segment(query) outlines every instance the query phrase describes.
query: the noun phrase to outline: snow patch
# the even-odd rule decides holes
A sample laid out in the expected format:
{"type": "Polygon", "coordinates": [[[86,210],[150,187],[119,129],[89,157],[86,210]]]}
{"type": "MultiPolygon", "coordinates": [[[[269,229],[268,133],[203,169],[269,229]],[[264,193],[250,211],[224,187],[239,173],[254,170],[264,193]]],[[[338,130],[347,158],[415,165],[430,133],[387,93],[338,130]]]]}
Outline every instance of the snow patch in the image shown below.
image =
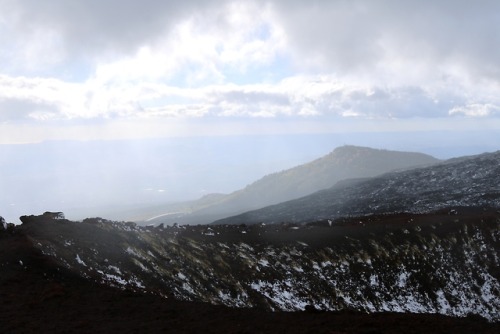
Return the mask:
{"type": "Polygon", "coordinates": [[[83,266],[86,267],[87,267],[86,263],[82,260],[81,259],[77,253],[76,258],[77,263],[78,263],[83,266]]]}
{"type": "Polygon", "coordinates": [[[121,271],[118,267],[110,265],[109,264],[108,269],[109,269],[120,275],[122,275],[121,271]]]}
{"type": "Polygon", "coordinates": [[[410,274],[408,272],[404,271],[399,274],[397,285],[400,289],[401,288],[405,287],[407,283],[407,279],[409,278],[410,274]]]}
{"type": "Polygon", "coordinates": [[[260,259],[258,262],[258,264],[264,267],[267,267],[269,265],[269,261],[266,259],[260,259]]]}
{"type": "Polygon", "coordinates": [[[379,282],[378,281],[378,276],[374,274],[373,273],[370,277],[370,285],[373,287],[378,286],[379,282]]]}
{"type": "Polygon", "coordinates": [[[443,291],[440,288],[436,293],[437,298],[437,302],[439,306],[439,313],[444,314],[449,314],[451,310],[451,307],[448,301],[445,296],[443,291]]]}

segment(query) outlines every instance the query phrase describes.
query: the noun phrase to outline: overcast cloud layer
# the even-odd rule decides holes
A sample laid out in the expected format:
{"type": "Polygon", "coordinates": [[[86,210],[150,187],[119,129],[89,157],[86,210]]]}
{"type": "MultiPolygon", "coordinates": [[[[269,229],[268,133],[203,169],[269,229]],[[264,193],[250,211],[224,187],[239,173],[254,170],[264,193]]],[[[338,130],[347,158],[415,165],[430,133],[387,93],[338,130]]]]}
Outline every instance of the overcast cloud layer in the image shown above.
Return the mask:
{"type": "MultiPolygon", "coordinates": [[[[390,131],[394,120],[404,125],[415,119],[415,129],[425,129],[428,123],[471,130],[481,127],[500,128],[500,1],[462,1],[458,0],[440,1],[227,1],[93,0],[79,1],[57,0],[0,0],[0,143],[37,141],[46,139],[81,138],[113,138],[187,134],[195,129],[201,133],[222,132],[251,125],[246,131],[271,131],[281,121],[312,124],[307,131],[324,131],[344,123],[357,132],[368,124],[379,124],[379,131],[390,131]]],[[[291,126],[292,132],[301,126],[291,126]]]]}

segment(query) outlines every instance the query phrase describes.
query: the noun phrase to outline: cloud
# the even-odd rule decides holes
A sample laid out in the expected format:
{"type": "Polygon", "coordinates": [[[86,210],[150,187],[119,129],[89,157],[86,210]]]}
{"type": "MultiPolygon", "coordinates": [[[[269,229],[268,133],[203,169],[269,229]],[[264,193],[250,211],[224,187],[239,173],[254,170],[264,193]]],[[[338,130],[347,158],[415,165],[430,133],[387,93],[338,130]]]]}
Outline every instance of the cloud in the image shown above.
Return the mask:
{"type": "Polygon", "coordinates": [[[469,74],[496,80],[500,80],[500,37],[499,2],[492,0],[483,0],[478,2],[445,0],[420,2],[381,0],[326,1],[316,0],[306,2],[277,0],[265,1],[206,1],[194,0],[172,1],[144,0],[118,0],[70,2],[62,0],[39,1],[29,0],[0,0],[0,23],[4,31],[2,42],[18,51],[4,56],[13,62],[16,54],[26,64],[60,64],[75,65],[79,62],[91,61],[95,65],[109,64],[117,58],[133,59],[143,50],[150,50],[157,65],[168,59],[182,58],[175,65],[211,62],[213,72],[220,72],[228,65],[242,70],[248,69],[252,63],[272,63],[278,52],[287,53],[299,68],[344,75],[348,74],[384,76],[384,80],[403,81],[408,85],[415,84],[411,80],[434,80],[436,75],[449,74],[449,64],[455,64],[469,74]]]}
{"type": "Polygon", "coordinates": [[[210,1],[193,1],[189,0],[177,1],[167,1],[145,0],[141,1],[127,0],[108,0],[104,1],[90,0],[83,2],[70,2],[62,0],[54,0],[41,2],[33,0],[3,0],[0,4],[3,8],[5,15],[3,19],[15,26],[16,31],[21,32],[26,36],[30,36],[38,31],[55,31],[63,41],[67,49],[77,53],[118,52],[122,53],[135,52],[136,48],[157,38],[163,34],[178,20],[196,9],[202,11],[214,3],[210,1]]]}
{"type": "Polygon", "coordinates": [[[53,68],[61,74],[61,67],[89,66],[102,76],[111,76],[129,80],[141,75],[178,79],[179,74],[187,84],[203,82],[224,81],[232,69],[244,74],[264,64],[276,66],[279,57],[285,55],[293,60],[293,68],[312,73],[327,73],[407,86],[431,83],[449,76],[462,78],[472,76],[500,82],[500,23],[496,14],[500,8],[497,1],[484,0],[479,2],[459,1],[420,2],[380,0],[326,1],[317,0],[308,2],[276,0],[272,1],[169,1],[147,0],[143,1],[93,0],[75,3],[62,0],[39,1],[27,0],[0,0],[0,28],[4,33],[0,40],[6,47],[2,59],[19,70],[23,65],[25,70],[53,68]]]}
{"type": "Polygon", "coordinates": [[[54,115],[58,113],[56,106],[50,104],[43,101],[32,101],[23,99],[9,98],[0,99],[0,122],[9,121],[15,121],[24,120],[28,118],[35,118],[35,115],[54,115]]]}
{"type": "Polygon", "coordinates": [[[287,33],[289,45],[294,49],[297,58],[305,64],[320,70],[328,69],[337,73],[387,71],[405,81],[407,71],[414,66],[424,68],[428,75],[445,70],[448,63],[458,64],[472,74],[483,76],[496,80],[500,79],[500,65],[497,60],[500,56],[500,22],[497,15],[500,5],[497,1],[427,1],[421,2],[384,0],[378,1],[319,1],[305,3],[298,1],[277,1],[275,12],[287,33]]]}
{"type": "Polygon", "coordinates": [[[498,2],[485,0],[480,2],[448,1],[416,3],[408,1],[286,1],[282,0],[260,1],[126,1],[0,0],[0,43],[5,46],[0,51],[0,122],[23,122],[40,124],[51,122],[98,122],[146,120],[263,120],[361,120],[426,119],[471,117],[492,119],[500,117],[500,22],[495,15],[500,9],[498,2]]]}
{"type": "Polygon", "coordinates": [[[500,106],[487,103],[488,104],[484,104],[475,103],[473,104],[468,104],[464,106],[457,106],[453,108],[449,111],[449,115],[463,115],[471,117],[485,117],[495,115],[500,115],[500,106]]]}
{"type": "MultiPolygon", "coordinates": [[[[126,82],[116,85],[111,85],[91,79],[81,84],[71,83],[53,79],[0,77],[0,115],[4,121],[24,118],[39,121],[47,120],[124,119],[142,119],[220,117],[255,117],[259,118],[280,117],[352,117],[370,119],[423,117],[428,118],[445,117],[449,115],[484,116],[495,116],[494,104],[471,102],[462,95],[465,89],[443,90],[427,90],[421,87],[409,86],[396,86],[392,87],[363,84],[356,81],[343,81],[333,76],[297,76],[289,77],[277,83],[244,85],[223,84],[192,88],[175,87],[164,84],[148,82],[126,82]],[[480,105],[489,106],[482,112],[472,112],[480,105]]],[[[500,98],[489,98],[497,104],[500,98]]],[[[473,97],[477,99],[482,96],[477,93],[473,97]]],[[[481,97],[484,101],[488,100],[488,95],[481,97]]]]}
{"type": "Polygon", "coordinates": [[[178,79],[180,75],[185,83],[192,85],[207,80],[225,80],[225,74],[221,72],[229,70],[244,73],[256,65],[271,64],[284,45],[283,32],[274,22],[268,5],[246,1],[140,1],[126,0],[88,1],[75,3],[59,0],[53,0],[44,2],[25,0],[18,1],[0,0],[0,30],[5,29],[7,33],[0,40],[11,52],[0,57],[6,68],[10,67],[12,73],[31,73],[56,76],[66,75],[66,71],[75,71],[75,66],[102,80],[136,80],[146,78],[178,79]]]}
{"type": "Polygon", "coordinates": [[[4,101],[0,106],[0,112],[4,120],[14,120],[20,118],[24,118],[41,120],[46,119],[60,119],[64,118],[68,119],[77,116],[84,118],[95,116],[90,114],[90,112],[96,112],[85,108],[85,91],[80,84],[74,84],[51,78],[41,78],[11,77],[0,74],[0,101],[4,101]],[[13,108],[17,108],[19,115],[9,119],[5,116],[13,113],[13,108]],[[23,117],[19,117],[22,113],[23,117]]]}

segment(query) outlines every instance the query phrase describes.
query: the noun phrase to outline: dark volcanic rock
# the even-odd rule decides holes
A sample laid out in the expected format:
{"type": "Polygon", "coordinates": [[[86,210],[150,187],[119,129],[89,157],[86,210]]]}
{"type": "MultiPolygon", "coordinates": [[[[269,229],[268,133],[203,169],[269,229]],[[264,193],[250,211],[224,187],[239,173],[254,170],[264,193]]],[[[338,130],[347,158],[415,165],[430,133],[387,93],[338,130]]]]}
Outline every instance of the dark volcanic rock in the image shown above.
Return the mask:
{"type": "MultiPolygon", "coordinates": [[[[183,302],[153,294],[134,291],[123,287],[119,289],[95,282],[92,278],[82,276],[81,263],[63,264],[68,254],[80,254],[81,260],[91,264],[91,254],[111,252],[114,247],[117,253],[126,245],[119,243],[127,233],[136,234],[132,228],[99,219],[89,223],[63,223],[56,221],[27,225],[17,229],[11,234],[0,234],[0,329],[5,333],[171,333],[323,333],[499,333],[500,324],[490,323],[479,317],[454,318],[435,314],[378,313],[368,314],[347,309],[335,312],[267,312],[257,309],[235,309],[195,302],[183,302]],[[60,239],[66,251],[57,247],[60,239]],[[48,249],[52,249],[53,254],[47,255],[48,249]],[[110,233],[101,235],[101,229],[110,233]],[[112,235],[123,233],[121,237],[112,235]],[[94,245],[89,249],[84,247],[94,245]]],[[[216,234],[224,230],[213,230],[214,236],[199,233],[201,229],[186,230],[178,235],[178,239],[189,239],[197,246],[214,238],[219,238],[211,243],[227,242],[227,237],[237,243],[254,244],[258,237],[249,227],[247,233],[240,233],[246,229],[240,226],[233,234],[216,234]]],[[[289,244],[299,236],[301,240],[316,240],[318,235],[325,235],[324,231],[304,228],[298,230],[286,225],[270,231],[268,243],[289,244]]],[[[396,225],[410,217],[393,217],[381,224],[396,225]]],[[[126,277],[128,268],[123,260],[109,265],[123,265],[122,277],[126,277]]],[[[339,221],[344,227],[356,229],[355,221],[339,221]]],[[[327,234],[323,241],[313,246],[319,248],[333,236],[327,234]]],[[[186,247],[184,255],[188,259],[194,250],[186,247]]],[[[437,228],[436,238],[445,232],[437,228]]],[[[334,238],[337,243],[344,238],[340,235],[334,238]]],[[[141,237],[154,232],[144,232],[141,237]]],[[[434,224],[442,217],[436,217],[434,224]]],[[[139,244],[128,244],[135,247],[139,244]]],[[[394,226],[393,233],[398,229],[394,226]]]]}
{"type": "Polygon", "coordinates": [[[147,292],[180,300],[206,302],[234,307],[254,307],[267,310],[298,311],[311,304],[315,309],[334,311],[349,309],[368,312],[440,313],[445,315],[464,316],[475,314],[493,320],[499,320],[500,302],[500,255],[500,214],[493,210],[479,208],[472,210],[461,209],[455,214],[449,214],[451,210],[422,215],[408,214],[383,215],[318,222],[314,224],[187,226],[156,228],[139,228],[132,224],[117,223],[99,219],[90,223],[64,222],[55,220],[23,225],[19,228],[43,253],[52,258],[61,266],[95,282],[129,290],[147,292]]]}

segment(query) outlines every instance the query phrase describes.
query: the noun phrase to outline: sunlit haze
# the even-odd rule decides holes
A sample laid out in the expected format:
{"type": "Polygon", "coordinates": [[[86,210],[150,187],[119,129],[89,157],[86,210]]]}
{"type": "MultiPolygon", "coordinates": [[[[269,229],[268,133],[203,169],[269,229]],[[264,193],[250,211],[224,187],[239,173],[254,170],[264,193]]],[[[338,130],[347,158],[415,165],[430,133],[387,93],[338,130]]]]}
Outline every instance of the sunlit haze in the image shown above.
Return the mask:
{"type": "Polygon", "coordinates": [[[105,0],[0,0],[0,215],[15,223],[20,214],[38,214],[46,210],[65,211],[70,218],[106,213],[103,207],[156,204],[197,198],[210,193],[235,191],[267,174],[311,161],[345,144],[428,153],[440,159],[499,150],[500,136],[500,1],[388,1],[317,1],[105,0]]]}

